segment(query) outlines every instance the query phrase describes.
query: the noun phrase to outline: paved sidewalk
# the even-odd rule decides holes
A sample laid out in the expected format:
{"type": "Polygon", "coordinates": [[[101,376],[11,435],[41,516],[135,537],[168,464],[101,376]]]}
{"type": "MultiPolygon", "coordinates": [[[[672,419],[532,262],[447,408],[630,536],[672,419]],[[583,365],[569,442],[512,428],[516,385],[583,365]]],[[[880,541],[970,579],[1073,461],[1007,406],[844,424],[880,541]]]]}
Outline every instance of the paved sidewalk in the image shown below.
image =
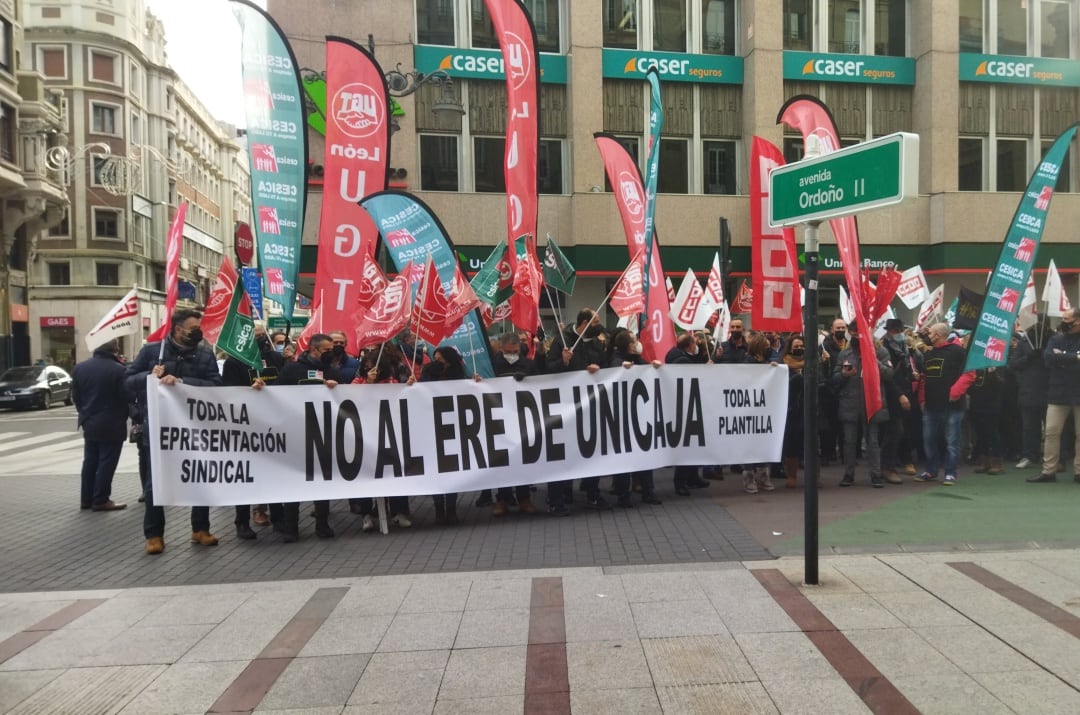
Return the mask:
{"type": "Polygon", "coordinates": [[[1080,550],[1043,550],[1026,552],[898,554],[824,557],[819,587],[800,587],[803,560],[451,573],[98,591],[0,594],[0,713],[204,713],[208,712],[405,713],[1018,713],[1080,713],[1080,550]]]}

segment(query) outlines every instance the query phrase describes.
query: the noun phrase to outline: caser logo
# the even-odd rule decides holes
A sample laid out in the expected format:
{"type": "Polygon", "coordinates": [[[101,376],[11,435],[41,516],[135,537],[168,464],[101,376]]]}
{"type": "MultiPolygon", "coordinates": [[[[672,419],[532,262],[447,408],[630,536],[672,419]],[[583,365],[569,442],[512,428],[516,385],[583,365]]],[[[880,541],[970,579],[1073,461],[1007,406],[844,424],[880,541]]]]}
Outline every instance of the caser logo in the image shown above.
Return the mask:
{"type": "Polygon", "coordinates": [[[1004,77],[1026,78],[1031,77],[1034,64],[1020,61],[993,60],[984,60],[976,67],[975,76],[1004,77]]]}
{"type": "Polygon", "coordinates": [[[332,104],[334,121],[341,133],[354,138],[365,138],[377,132],[384,124],[386,113],[383,97],[370,86],[360,83],[352,83],[342,87],[334,96],[332,104]]]}

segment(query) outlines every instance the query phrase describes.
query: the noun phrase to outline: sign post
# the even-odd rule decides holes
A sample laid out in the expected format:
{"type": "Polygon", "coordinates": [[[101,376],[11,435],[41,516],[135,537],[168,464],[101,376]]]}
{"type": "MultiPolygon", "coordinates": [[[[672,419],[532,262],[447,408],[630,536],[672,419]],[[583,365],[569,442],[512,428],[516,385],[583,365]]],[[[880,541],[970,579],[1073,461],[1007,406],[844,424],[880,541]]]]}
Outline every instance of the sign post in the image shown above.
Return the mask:
{"type": "MultiPolygon", "coordinates": [[[[772,228],[804,224],[805,298],[803,313],[805,346],[817,346],[819,244],[818,229],[821,221],[897,203],[918,193],[918,134],[897,133],[823,155],[810,155],[804,160],[772,169],[769,178],[769,224],[772,228]]],[[[818,433],[818,374],[808,359],[804,375],[804,449],[805,497],[804,501],[805,583],[816,586],[819,582],[818,433]]]]}

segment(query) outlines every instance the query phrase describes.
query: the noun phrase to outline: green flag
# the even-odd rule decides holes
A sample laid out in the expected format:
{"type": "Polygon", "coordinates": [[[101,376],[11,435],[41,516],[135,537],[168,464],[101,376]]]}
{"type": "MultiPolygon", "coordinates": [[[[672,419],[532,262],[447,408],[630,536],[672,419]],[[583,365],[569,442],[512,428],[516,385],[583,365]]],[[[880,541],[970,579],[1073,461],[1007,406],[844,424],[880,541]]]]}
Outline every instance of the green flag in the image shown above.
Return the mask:
{"type": "Polygon", "coordinates": [[[565,255],[559,248],[553,238],[549,234],[543,260],[543,270],[545,282],[548,286],[572,295],[576,279],[576,271],[565,255]]]}
{"type": "Polygon", "coordinates": [[[262,368],[262,362],[255,336],[254,324],[251,314],[251,303],[241,285],[237,285],[232,297],[227,314],[216,343],[216,347],[256,370],[262,368]]]}
{"type": "Polygon", "coordinates": [[[504,238],[499,243],[470,282],[471,286],[479,300],[494,308],[506,300],[512,292],[512,277],[507,256],[507,245],[504,238]]]}

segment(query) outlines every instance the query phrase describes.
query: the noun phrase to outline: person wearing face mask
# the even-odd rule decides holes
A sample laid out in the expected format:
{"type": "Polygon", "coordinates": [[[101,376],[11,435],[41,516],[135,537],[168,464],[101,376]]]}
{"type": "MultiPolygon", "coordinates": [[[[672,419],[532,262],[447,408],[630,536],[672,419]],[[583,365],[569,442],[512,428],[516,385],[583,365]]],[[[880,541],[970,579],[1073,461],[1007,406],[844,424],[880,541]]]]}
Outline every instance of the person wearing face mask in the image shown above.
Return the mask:
{"type": "MultiPolygon", "coordinates": [[[[578,312],[574,325],[563,330],[547,355],[547,373],[558,373],[579,370],[595,373],[605,364],[605,348],[604,331],[597,313],[588,307],[578,312]]],[[[566,516],[570,513],[566,506],[567,496],[573,481],[548,482],[548,497],[549,513],[554,516],[566,516]]],[[[610,510],[612,506],[599,494],[599,476],[582,479],[582,486],[586,493],[586,507],[597,511],[610,510]]]]}
{"type": "MultiPolygon", "coordinates": [[[[641,503],[660,506],[661,502],[656,496],[652,469],[629,473],[613,475],[613,491],[617,497],[617,505],[626,508],[632,508],[631,486],[633,478],[637,480],[641,490],[641,503]]],[[[631,331],[624,329],[615,333],[612,342],[611,358],[608,366],[628,368],[638,365],[650,364],[657,369],[663,364],[656,359],[649,363],[642,356],[642,345],[635,334],[631,331]]]]}
{"type": "MultiPolygon", "coordinates": [[[[800,460],[804,452],[804,380],[803,376],[807,359],[803,337],[796,334],[789,338],[781,353],[780,361],[789,368],[789,387],[787,412],[782,453],[786,488],[797,488],[797,476],[800,460]]],[[[810,363],[810,369],[820,369],[820,360],[810,363]]]]}
{"type": "MultiPolygon", "coordinates": [[[[527,345],[523,343],[520,334],[515,332],[506,332],[498,338],[499,349],[492,361],[493,371],[496,377],[511,376],[520,381],[528,376],[538,374],[537,362],[528,357],[527,345]]],[[[497,517],[506,515],[510,506],[516,504],[522,513],[532,514],[537,511],[531,500],[531,485],[520,485],[515,487],[502,487],[498,489],[493,505],[492,515],[497,517]]],[[[491,490],[483,490],[477,504],[492,504],[491,490]]],[[[544,359],[542,355],[538,355],[538,360],[544,359]]]]}
{"type": "Polygon", "coordinates": [[[1039,340],[1048,330],[1045,313],[1038,317],[1038,323],[1027,330],[1016,330],[1007,359],[1006,368],[1016,379],[1021,421],[1021,459],[1015,466],[1019,469],[1025,469],[1041,461],[1043,426],[1047,405],[1047,385],[1048,377],[1039,340]]]}
{"type": "MultiPolygon", "coordinates": [[[[820,430],[821,440],[821,466],[824,467],[837,460],[843,449],[843,435],[838,412],[839,407],[836,392],[832,389],[822,389],[819,394],[822,422],[820,430]]],[[[848,347],[847,332],[847,323],[841,318],[836,318],[832,323],[829,334],[821,341],[821,348],[828,356],[827,372],[831,375],[836,367],[839,354],[848,347]]]]}
{"type": "Polygon", "coordinates": [[[345,331],[333,331],[329,333],[332,341],[332,355],[331,364],[338,375],[340,382],[351,382],[357,376],[361,361],[347,352],[348,339],[345,331]]]}
{"type": "Polygon", "coordinates": [[[743,330],[743,323],[741,319],[736,318],[731,320],[729,332],[729,339],[723,342],[718,352],[720,356],[719,362],[730,364],[741,364],[745,362],[747,350],[747,345],[743,330]]]}
{"type": "Polygon", "coordinates": [[[879,438],[880,426],[889,420],[888,398],[893,371],[886,348],[880,346],[876,349],[883,406],[867,420],[864,392],[864,382],[858,325],[853,322],[848,325],[849,340],[848,347],[837,356],[837,363],[832,369],[832,383],[837,394],[838,414],[844,433],[844,473],[839,486],[846,487],[854,484],[856,460],[856,448],[859,441],[859,429],[863,429],[866,441],[866,455],[872,488],[881,488],[885,483],[881,469],[881,455],[879,438]]]}
{"type": "MultiPolygon", "coordinates": [[[[682,334],[677,338],[675,347],[670,350],[665,357],[665,364],[705,364],[708,359],[707,350],[704,339],[700,339],[693,333],[688,332],[682,334]]],[[[680,496],[690,496],[690,489],[710,487],[711,482],[700,477],[700,466],[679,465],[674,467],[673,482],[676,493],[680,496]]]]}
{"type": "MultiPolygon", "coordinates": [[[[256,322],[254,328],[256,339],[262,365],[257,371],[231,355],[225,358],[222,368],[222,385],[227,386],[254,386],[258,381],[264,385],[275,382],[285,363],[283,355],[275,350],[273,343],[262,323],[256,322]]],[[[249,540],[256,539],[256,533],[251,529],[252,509],[251,505],[236,505],[235,510],[235,525],[238,538],[249,540]]],[[[255,524],[260,525],[269,524],[265,505],[254,505],[255,524]]]]}
{"type": "Polygon", "coordinates": [[[915,401],[912,391],[915,370],[913,360],[908,348],[902,319],[888,319],[885,324],[886,333],[882,341],[893,369],[893,375],[883,396],[887,401],[890,420],[881,427],[881,455],[883,477],[890,484],[902,484],[901,470],[915,472],[911,458],[912,448],[907,439],[907,418],[915,401]]]}
{"type": "MultiPolygon", "coordinates": [[[[162,385],[169,386],[179,383],[197,386],[220,386],[222,382],[213,351],[204,343],[201,328],[202,314],[193,310],[181,309],[171,315],[169,335],[163,341],[145,344],[126,370],[126,386],[141,409],[144,421],[141,438],[145,443],[143,447],[148,455],[150,432],[146,407],[146,384],[149,376],[157,378],[162,385]]],[[[146,553],[153,555],[162,553],[165,547],[163,538],[166,519],[163,507],[154,505],[152,479],[148,477],[143,496],[145,508],[143,527],[146,553]]],[[[209,507],[191,507],[191,542],[209,546],[216,545],[219,539],[210,532],[209,507]]]]}
{"type": "MultiPolygon", "coordinates": [[[[299,355],[296,360],[285,364],[273,386],[322,384],[331,389],[340,383],[339,375],[333,366],[333,342],[329,335],[318,333],[310,337],[308,349],[299,355]]],[[[283,532],[283,542],[290,543],[297,541],[299,537],[299,503],[283,503],[280,517],[272,504],[271,517],[275,530],[283,532]]],[[[319,500],[314,502],[315,518],[315,533],[320,538],[333,538],[335,534],[329,523],[329,501],[319,500]]]]}
{"type": "Polygon", "coordinates": [[[1074,481],[1080,482],[1080,309],[1072,308],[1064,312],[1058,333],[1050,337],[1043,351],[1043,360],[1046,367],[1048,379],[1048,393],[1041,473],[1030,478],[1028,482],[1055,482],[1057,467],[1061,457],[1061,436],[1068,416],[1072,414],[1076,438],[1073,458],[1074,466],[1074,481]]]}
{"type": "Polygon", "coordinates": [[[964,372],[965,350],[960,343],[950,340],[950,329],[946,323],[935,323],[926,330],[932,347],[924,356],[924,377],[920,402],[923,409],[923,441],[926,454],[926,468],[913,479],[921,483],[937,479],[938,468],[945,467],[944,485],[956,485],[961,448],[961,427],[964,414],[963,398],[975,376],[973,372],[964,372]]]}

